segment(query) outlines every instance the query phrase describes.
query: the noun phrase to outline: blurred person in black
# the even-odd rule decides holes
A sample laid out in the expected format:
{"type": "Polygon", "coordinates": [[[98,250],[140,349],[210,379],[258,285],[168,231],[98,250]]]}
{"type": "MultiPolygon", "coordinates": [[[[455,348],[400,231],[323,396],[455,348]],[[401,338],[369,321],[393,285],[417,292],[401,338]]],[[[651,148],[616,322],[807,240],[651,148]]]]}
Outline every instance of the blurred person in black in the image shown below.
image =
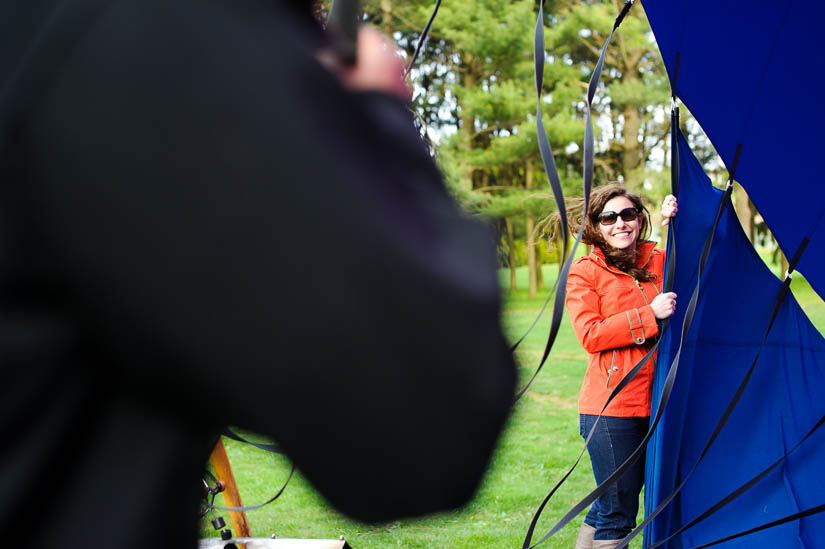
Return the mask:
{"type": "Polygon", "coordinates": [[[192,547],[196,538],[200,477],[214,437],[224,424],[238,425],[272,436],[331,504],[358,520],[377,521],[446,509],[466,502],[479,482],[514,397],[515,369],[499,324],[500,302],[493,243],[485,227],[460,216],[412,125],[397,58],[375,31],[362,32],[357,67],[343,70],[319,62],[327,43],[306,2],[158,0],[79,1],[0,2],[0,130],[0,372],[0,523],[7,542],[15,538],[28,547],[192,547]]]}

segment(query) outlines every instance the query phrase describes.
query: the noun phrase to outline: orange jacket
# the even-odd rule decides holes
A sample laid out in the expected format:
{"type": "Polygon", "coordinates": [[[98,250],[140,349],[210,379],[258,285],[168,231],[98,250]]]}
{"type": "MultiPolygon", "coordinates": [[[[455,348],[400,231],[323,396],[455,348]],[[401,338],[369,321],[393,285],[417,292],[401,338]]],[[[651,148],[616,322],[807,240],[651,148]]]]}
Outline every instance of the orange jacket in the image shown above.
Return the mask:
{"type": "MultiPolygon", "coordinates": [[[[638,265],[657,275],[655,281],[640,283],[628,274],[607,265],[602,251],[595,246],[591,255],[578,259],[571,267],[567,284],[566,303],[576,335],[589,356],[588,365],[579,397],[578,406],[580,414],[599,414],[610,393],[629,370],[646,354],[659,332],[657,322],[649,304],[662,290],[665,254],[651,242],[643,241],[638,244],[642,251],[638,265]]],[[[624,417],[645,417],[651,414],[651,385],[655,363],[655,356],[640,371],[630,384],[626,386],[606,409],[604,415],[624,417]]]]}

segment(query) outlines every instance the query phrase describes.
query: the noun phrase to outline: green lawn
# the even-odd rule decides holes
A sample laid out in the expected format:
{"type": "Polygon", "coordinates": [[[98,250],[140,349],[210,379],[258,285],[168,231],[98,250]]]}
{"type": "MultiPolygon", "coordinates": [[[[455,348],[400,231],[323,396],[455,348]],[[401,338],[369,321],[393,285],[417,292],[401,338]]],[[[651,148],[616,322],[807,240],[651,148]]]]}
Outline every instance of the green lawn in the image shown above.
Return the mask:
{"type": "MultiPolygon", "coordinates": [[[[490,470],[474,499],[464,509],[413,520],[401,520],[386,524],[368,526],[351,521],[329,507],[300,474],[296,473],[282,497],[264,508],[247,513],[254,535],[303,538],[336,538],[342,534],[354,549],[399,547],[424,548],[520,548],[524,534],[535,509],[550,489],[576,459],[584,444],[578,434],[576,399],[586,360],[566,317],[552,353],[533,386],[518,403],[493,459],[490,470]]],[[[285,460],[225,439],[226,445],[245,505],[263,502],[276,491],[288,474],[289,466],[285,460]]],[[[586,455],[575,472],[550,502],[537,529],[537,540],[574,504],[594,487],[589,461],[586,455]]],[[[507,332],[514,340],[525,331],[534,318],[548,290],[544,289],[538,298],[529,298],[525,289],[508,292],[503,322],[507,332]]],[[[538,363],[545,344],[550,318],[549,310],[516,352],[522,379],[528,379],[538,363]]],[[[825,330],[825,306],[804,280],[796,276],[792,287],[797,299],[821,331],[825,330]]],[[[576,520],[540,547],[573,548],[580,520],[576,520]]],[[[550,286],[555,277],[555,267],[545,266],[545,282],[550,286]]],[[[521,289],[526,287],[526,272],[519,268],[517,283],[521,289]]],[[[204,537],[217,535],[204,520],[202,530],[204,537]]],[[[509,284],[509,273],[502,272],[503,283],[509,284]]],[[[640,536],[630,547],[642,547],[640,536]]]]}

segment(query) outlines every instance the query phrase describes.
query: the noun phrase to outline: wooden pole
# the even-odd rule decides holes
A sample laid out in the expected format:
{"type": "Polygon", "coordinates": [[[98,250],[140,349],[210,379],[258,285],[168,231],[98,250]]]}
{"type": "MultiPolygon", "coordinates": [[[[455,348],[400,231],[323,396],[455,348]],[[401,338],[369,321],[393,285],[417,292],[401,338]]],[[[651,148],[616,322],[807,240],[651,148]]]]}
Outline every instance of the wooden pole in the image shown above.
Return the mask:
{"type": "MultiPolygon", "coordinates": [[[[225,489],[223,492],[224,500],[227,507],[243,507],[241,499],[225,448],[222,439],[219,439],[211,455],[211,459],[217,478],[225,483],[225,489]]],[[[241,511],[229,511],[230,521],[232,525],[234,537],[251,537],[251,532],[245,512],[241,511]]]]}

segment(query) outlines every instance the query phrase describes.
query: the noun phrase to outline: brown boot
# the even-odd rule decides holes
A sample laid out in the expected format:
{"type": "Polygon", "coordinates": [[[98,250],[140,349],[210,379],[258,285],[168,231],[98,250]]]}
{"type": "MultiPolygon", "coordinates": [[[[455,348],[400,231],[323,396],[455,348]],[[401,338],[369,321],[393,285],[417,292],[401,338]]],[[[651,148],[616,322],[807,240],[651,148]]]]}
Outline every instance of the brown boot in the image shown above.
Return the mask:
{"type": "Polygon", "coordinates": [[[616,540],[596,540],[592,541],[591,547],[594,549],[612,549],[619,545],[623,540],[624,538],[616,540]]]}
{"type": "Polygon", "coordinates": [[[593,539],[595,532],[595,528],[585,523],[583,523],[580,528],[577,540],[576,541],[575,549],[592,549],[593,545],[593,539]]]}

